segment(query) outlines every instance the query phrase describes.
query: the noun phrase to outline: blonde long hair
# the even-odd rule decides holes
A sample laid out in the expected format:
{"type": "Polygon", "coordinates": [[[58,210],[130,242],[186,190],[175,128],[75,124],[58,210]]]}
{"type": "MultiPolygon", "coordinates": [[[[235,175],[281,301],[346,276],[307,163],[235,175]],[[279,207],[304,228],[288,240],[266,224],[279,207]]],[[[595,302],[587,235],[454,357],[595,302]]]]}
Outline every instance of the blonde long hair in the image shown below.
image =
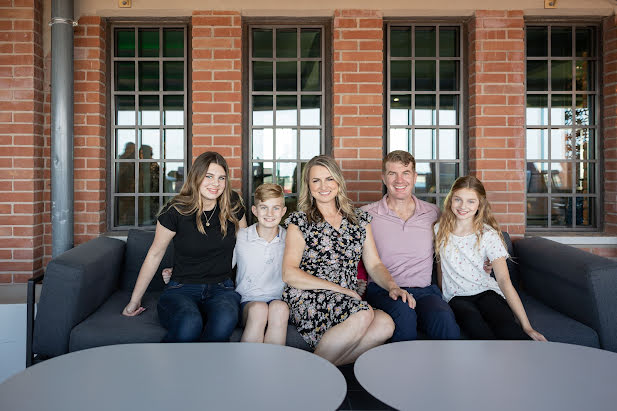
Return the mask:
{"type": "Polygon", "coordinates": [[[435,224],[439,223],[439,227],[434,239],[434,248],[437,259],[439,260],[439,254],[441,247],[446,248],[450,235],[454,230],[456,222],[456,217],[452,211],[452,201],[453,193],[461,189],[469,189],[475,192],[479,200],[479,207],[473,219],[473,230],[476,235],[477,239],[476,245],[479,245],[486,224],[496,230],[505,248],[506,247],[504,238],[497,222],[492,213],[490,205],[486,197],[486,191],[481,181],[475,177],[468,175],[469,176],[460,177],[454,182],[445,200],[442,214],[435,224]]]}
{"type": "Polygon", "coordinates": [[[310,170],[315,166],[321,166],[326,168],[330,173],[338,185],[338,193],[335,199],[338,210],[346,219],[357,226],[358,222],[353,205],[347,195],[346,185],[340,167],[332,157],[323,155],[314,157],[307,163],[302,172],[302,184],[298,201],[298,210],[305,212],[309,223],[320,222],[324,220],[322,214],[318,209],[313,197],[310,192],[309,185],[309,180],[310,170]]]}
{"type": "Polygon", "coordinates": [[[243,206],[240,196],[231,189],[231,185],[229,179],[229,169],[226,161],[223,156],[216,152],[209,151],[203,153],[196,158],[191,168],[179,194],[173,197],[167,205],[160,211],[162,212],[170,207],[174,207],[180,214],[185,215],[195,214],[197,227],[200,233],[205,234],[205,229],[202,221],[203,203],[199,188],[208,171],[210,165],[215,164],[219,165],[224,169],[226,177],[225,187],[222,194],[217,198],[217,205],[219,208],[219,220],[223,237],[227,234],[227,221],[233,222],[237,233],[239,226],[239,221],[236,215],[243,206]]]}

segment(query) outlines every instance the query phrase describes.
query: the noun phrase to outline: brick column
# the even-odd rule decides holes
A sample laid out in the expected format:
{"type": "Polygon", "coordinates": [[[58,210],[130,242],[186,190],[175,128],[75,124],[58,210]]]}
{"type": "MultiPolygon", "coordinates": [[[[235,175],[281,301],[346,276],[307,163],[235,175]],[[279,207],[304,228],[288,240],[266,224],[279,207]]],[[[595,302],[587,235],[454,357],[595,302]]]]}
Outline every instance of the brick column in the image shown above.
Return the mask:
{"type": "Polygon", "coordinates": [[[604,163],[604,214],[605,232],[613,234],[617,233],[617,19],[614,15],[604,19],[603,46],[603,111],[602,116],[604,163]]]}
{"type": "Polygon", "coordinates": [[[343,169],[350,197],[358,205],[378,200],[381,196],[381,160],[383,153],[383,21],[381,12],[370,10],[336,10],[334,16],[334,39],[333,54],[334,58],[333,81],[333,153],[343,169]]]}
{"type": "Polygon", "coordinates": [[[42,271],[43,241],[42,215],[43,211],[43,99],[42,16],[42,2],[37,0],[0,1],[0,283],[25,282],[29,277],[42,271]]]}
{"type": "Polygon", "coordinates": [[[469,164],[469,173],[482,180],[487,190],[489,200],[502,229],[514,237],[520,237],[525,231],[525,137],[524,132],[525,96],[524,82],[525,78],[524,55],[524,23],[522,11],[498,11],[478,10],[469,25],[469,164]]]}
{"type": "Polygon", "coordinates": [[[235,189],[241,189],[241,146],[242,142],[241,71],[242,67],[241,56],[241,18],[239,12],[231,11],[194,11],[192,18],[192,154],[193,159],[203,152],[210,150],[217,151],[225,157],[231,170],[232,184],[235,189]]]}

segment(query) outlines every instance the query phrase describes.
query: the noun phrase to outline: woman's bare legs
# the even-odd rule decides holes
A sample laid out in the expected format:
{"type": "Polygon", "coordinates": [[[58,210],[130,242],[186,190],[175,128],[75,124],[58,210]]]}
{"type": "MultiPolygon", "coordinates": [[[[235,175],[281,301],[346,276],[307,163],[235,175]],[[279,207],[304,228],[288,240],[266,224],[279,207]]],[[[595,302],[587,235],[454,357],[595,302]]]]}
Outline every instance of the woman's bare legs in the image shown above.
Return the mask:
{"type": "Polygon", "coordinates": [[[336,365],[342,365],[339,361],[345,354],[352,351],[360,342],[373,321],[374,315],[372,308],[371,310],[364,310],[354,313],[346,320],[330,329],[323,335],[314,352],[316,354],[336,365]]]}
{"type": "Polygon", "coordinates": [[[388,314],[380,310],[374,310],[374,318],[368,329],[358,344],[338,359],[336,365],[342,365],[352,363],[362,354],[372,348],[381,345],[387,341],[393,334],[395,326],[394,322],[388,314]]]}

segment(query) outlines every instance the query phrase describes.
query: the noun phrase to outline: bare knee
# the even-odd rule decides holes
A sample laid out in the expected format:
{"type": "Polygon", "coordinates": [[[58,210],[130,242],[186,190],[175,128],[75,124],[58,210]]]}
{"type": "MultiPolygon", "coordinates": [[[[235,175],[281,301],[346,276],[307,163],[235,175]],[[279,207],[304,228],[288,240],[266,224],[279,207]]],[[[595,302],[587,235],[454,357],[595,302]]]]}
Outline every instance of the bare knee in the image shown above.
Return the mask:
{"type": "Polygon", "coordinates": [[[268,317],[268,307],[267,303],[263,302],[249,302],[245,308],[247,315],[247,322],[256,323],[266,324],[268,317]]]}
{"type": "Polygon", "coordinates": [[[392,337],[395,329],[395,324],[392,318],[386,313],[380,310],[376,310],[374,313],[373,326],[376,334],[380,339],[387,340],[392,337]]]}
{"type": "Polygon", "coordinates": [[[363,335],[370,326],[374,319],[374,311],[370,308],[367,310],[363,310],[355,313],[350,316],[347,321],[351,320],[356,329],[363,335]]]}
{"type": "Polygon", "coordinates": [[[268,322],[285,323],[288,321],[289,315],[289,310],[288,305],[284,302],[280,300],[275,300],[269,303],[268,314],[268,322]]]}

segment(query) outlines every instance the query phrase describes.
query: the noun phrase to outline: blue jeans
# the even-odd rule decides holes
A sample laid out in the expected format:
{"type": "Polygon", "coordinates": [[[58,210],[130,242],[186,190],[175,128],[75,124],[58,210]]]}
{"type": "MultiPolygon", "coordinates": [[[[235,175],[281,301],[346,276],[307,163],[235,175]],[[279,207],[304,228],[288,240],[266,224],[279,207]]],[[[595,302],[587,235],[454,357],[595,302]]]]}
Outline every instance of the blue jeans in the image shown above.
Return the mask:
{"type": "Polygon", "coordinates": [[[415,340],[417,336],[417,327],[431,339],[460,339],[460,329],[456,322],[454,314],[448,304],[443,300],[441,292],[435,284],[424,288],[414,287],[403,288],[414,296],[416,303],[416,308],[412,309],[400,299],[392,300],[387,291],[380,287],[372,281],[367,288],[366,299],[372,307],[382,310],[391,316],[395,324],[395,330],[390,342],[415,340]]]}
{"type": "Polygon", "coordinates": [[[196,341],[209,342],[227,342],[238,322],[240,296],[234,289],[234,284],[230,278],[222,282],[211,284],[181,284],[175,281],[170,281],[160,297],[157,307],[160,322],[167,330],[167,334],[161,342],[192,342],[196,341]]]}

